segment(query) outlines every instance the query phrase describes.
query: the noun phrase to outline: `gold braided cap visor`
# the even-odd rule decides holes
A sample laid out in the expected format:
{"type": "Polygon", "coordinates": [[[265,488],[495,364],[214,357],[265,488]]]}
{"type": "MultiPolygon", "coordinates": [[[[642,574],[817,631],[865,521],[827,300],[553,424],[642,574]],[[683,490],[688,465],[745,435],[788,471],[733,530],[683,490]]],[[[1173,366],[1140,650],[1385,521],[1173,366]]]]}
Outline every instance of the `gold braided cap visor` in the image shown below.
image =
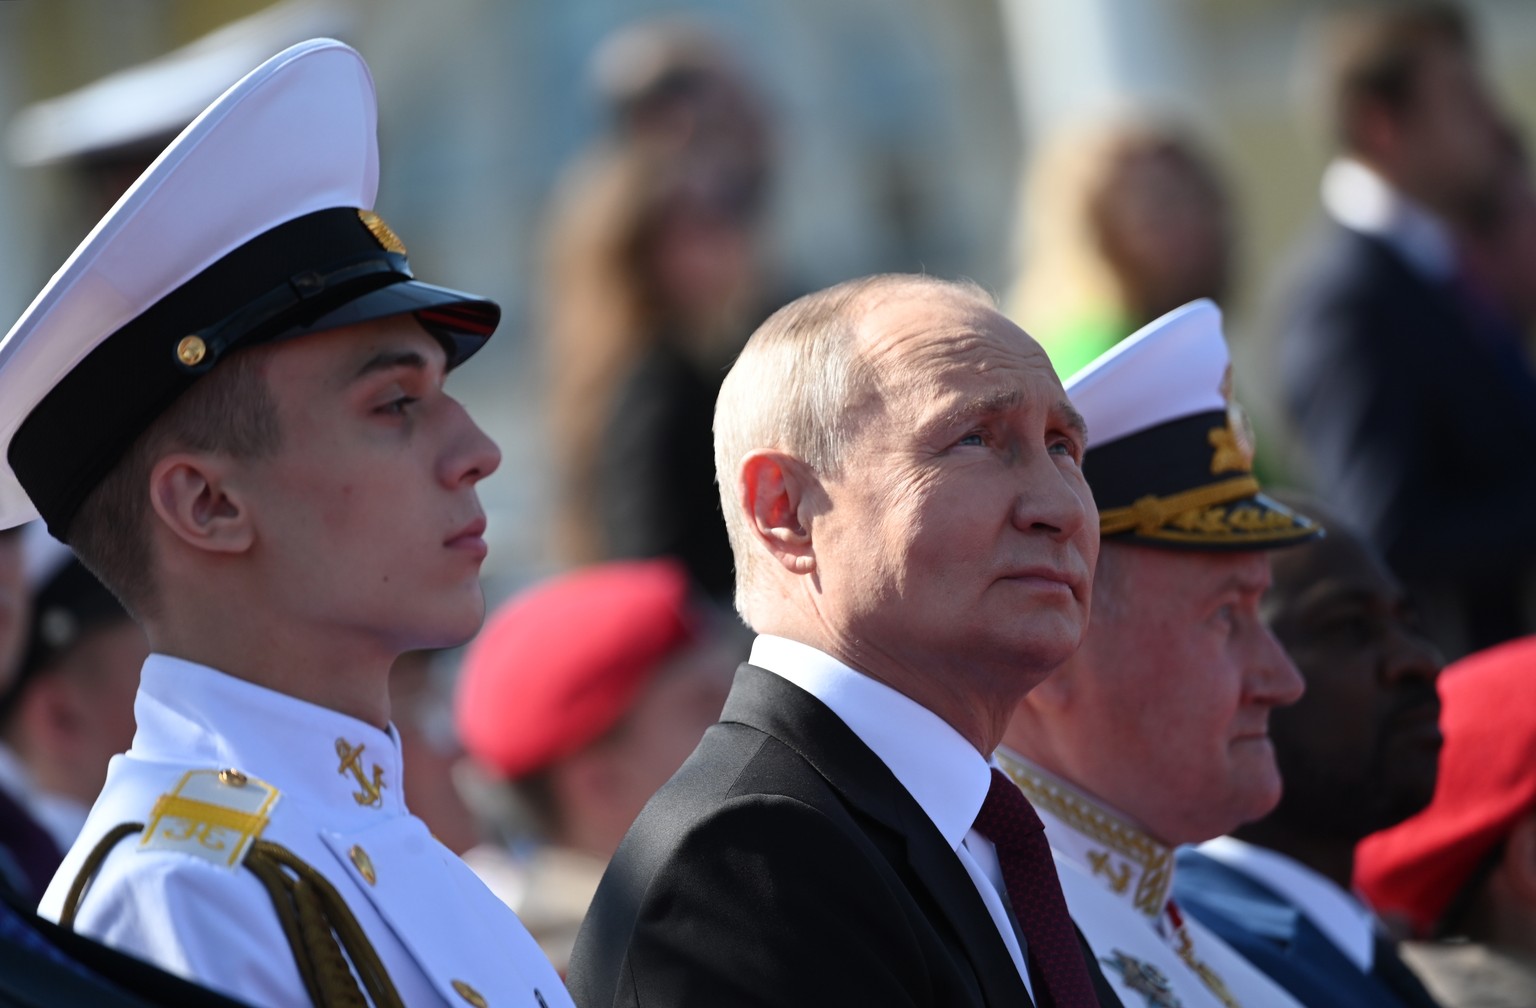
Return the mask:
{"type": "Polygon", "coordinates": [[[1307,541],[1323,533],[1316,522],[1267,497],[1252,472],[1251,436],[1240,430],[1240,420],[1230,411],[1201,413],[1156,426],[1105,445],[1092,447],[1085,461],[1085,473],[1100,508],[1100,537],[1172,549],[1216,551],[1278,548],[1307,541]]]}

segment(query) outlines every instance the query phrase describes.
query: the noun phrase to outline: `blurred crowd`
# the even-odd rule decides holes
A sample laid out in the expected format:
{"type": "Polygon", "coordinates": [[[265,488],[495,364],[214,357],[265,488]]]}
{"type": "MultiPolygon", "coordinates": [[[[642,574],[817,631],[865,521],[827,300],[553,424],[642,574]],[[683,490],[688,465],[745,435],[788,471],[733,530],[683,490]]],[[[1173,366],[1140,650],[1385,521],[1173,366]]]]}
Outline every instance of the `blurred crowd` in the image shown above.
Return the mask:
{"type": "MultiPolygon", "coordinates": [[[[1536,191],[1525,138],[1481,73],[1475,26],[1452,4],[1367,7],[1336,16],[1321,39],[1333,157],[1319,181],[1316,221],[1283,273],[1263,279],[1263,377],[1275,471],[1299,487],[1273,496],[1326,528],[1326,536],[1262,555],[1262,622],[1283,650],[1262,690],[1283,791],[1227,794],[1168,755],[1205,730],[1173,648],[1141,684],[1116,681],[1112,669],[1153,645],[1160,604],[1202,585],[1194,572],[1159,580],[1127,563],[1095,587],[1095,631],[1127,652],[1090,640],[1052,687],[1113,694],[1098,722],[1091,704],[1054,708],[1050,688],[1037,689],[1005,741],[1026,775],[1071,778],[1179,852],[1171,899],[1302,1005],[1536,1006],[1536,524],[1523,519],[1536,510],[1536,191]],[[1116,760],[1154,776],[1152,781],[1083,769],[1116,760]],[[1128,728],[1121,699],[1145,693],[1128,728]]],[[[593,63],[607,127],[570,165],[548,207],[537,322],[555,503],[549,562],[562,571],[506,598],[464,652],[412,653],[399,660],[392,687],[412,809],[515,911],[562,974],[604,868],[642,808],[713,724],[752,638],[731,609],[736,577],[718,490],[712,421],[725,372],[759,323],[795,296],[762,244],[775,163],[774,112],[730,51],[697,26],[672,20],[635,26],[607,42],[593,63]]],[[[1228,170],[1188,122],[1127,114],[1042,139],[1021,184],[1018,279],[1001,299],[1006,314],[1041,343],[1063,382],[1144,326],[1199,298],[1222,304],[1234,287],[1239,233],[1228,170]]],[[[150,647],[125,610],[65,548],[34,525],[0,532],[0,881],[23,903],[35,904],[84,823],[112,756],[130,747],[137,673],[150,647]]]]}

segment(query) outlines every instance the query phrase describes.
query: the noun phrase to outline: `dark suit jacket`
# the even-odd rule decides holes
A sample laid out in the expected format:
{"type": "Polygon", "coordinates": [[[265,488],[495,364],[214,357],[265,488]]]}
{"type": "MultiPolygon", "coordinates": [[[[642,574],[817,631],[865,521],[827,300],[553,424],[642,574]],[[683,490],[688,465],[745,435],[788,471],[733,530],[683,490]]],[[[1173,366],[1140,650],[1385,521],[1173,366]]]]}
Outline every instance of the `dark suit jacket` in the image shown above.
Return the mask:
{"type": "Polygon", "coordinates": [[[1175,898],[1185,910],[1227,942],[1309,1008],[1436,1008],[1436,1002],[1416,980],[1392,983],[1377,974],[1363,972],[1290,901],[1264,883],[1188,847],[1177,854],[1175,898]]]}
{"type": "Polygon", "coordinates": [[[1330,223],[1309,248],[1286,291],[1277,338],[1285,407],[1312,467],[1313,485],[1351,521],[1370,536],[1400,575],[1434,608],[1450,606],[1458,610],[1463,641],[1452,640],[1453,626],[1436,635],[1454,654],[1519,632],[1515,586],[1536,560],[1536,524],[1524,519],[1536,504],[1536,380],[1514,330],[1454,283],[1428,282],[1382,242],[1330,223]]]}
{"type": "Polygon", "coordinates": [[[0,788],[0,886],[13,893],[29,906],[37,905],[63,858],[63,852],[22,803],[0,788]]]}
{"type": "MultiPolygon", "coordinates": [[[[680,771],[648,804],[609,865],[577,940],[567,982],[578,1007],[755,1005],[1022,1006],[1030,1003],[1023,983],[969,875],[927,816],[880,760],[822,703],[775,674],[743,664],[721,717],[680,771]]],[[[1104,1004],[1118,1004],[1089,958],[1104,1004]]]]}

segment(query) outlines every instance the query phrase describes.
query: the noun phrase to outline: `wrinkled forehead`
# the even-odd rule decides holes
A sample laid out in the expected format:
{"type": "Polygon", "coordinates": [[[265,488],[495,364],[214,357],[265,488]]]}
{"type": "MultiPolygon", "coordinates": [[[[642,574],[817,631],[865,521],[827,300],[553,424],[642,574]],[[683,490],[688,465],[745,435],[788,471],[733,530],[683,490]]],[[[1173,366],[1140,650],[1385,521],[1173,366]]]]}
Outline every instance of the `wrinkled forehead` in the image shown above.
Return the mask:
{"type": "Polygon", "coordinates": [[[856,326],[855,345],[856,372],[866,378],[866,390],[886,397],[914,390],[933,395],[963,384],[968,387],[993,379],[1000,387],[1030,377],[1044,378],[1059,391],[1060,384],[1045,353],[1036,342],[979,296],[973,297],[957,289],[899,288],[872,295],[856,326]]]}

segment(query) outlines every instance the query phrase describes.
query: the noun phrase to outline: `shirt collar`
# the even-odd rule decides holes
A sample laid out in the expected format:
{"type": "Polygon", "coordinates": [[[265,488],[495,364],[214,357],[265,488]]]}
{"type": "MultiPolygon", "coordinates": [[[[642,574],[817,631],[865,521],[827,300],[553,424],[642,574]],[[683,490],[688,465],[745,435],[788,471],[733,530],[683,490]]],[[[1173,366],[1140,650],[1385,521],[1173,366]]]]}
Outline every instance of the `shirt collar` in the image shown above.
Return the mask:
{"type": "Polygon", "coordinates": [[[362,816],[405,812],[400,748],[397,736],[349,716],[246,681],[202,665],[161,654],[151,654],[144,664],[134,710],[138,726],[130,754],[141,759],[176,762],[206,762],[212,768],[235,768],[279,788],[287,800],[313,801],[334,809],[333,816],[348,812],[362,816]]]}
{"type": "Polygon", "coordinates": [[[819,699],[867,745],[920,805],[952,849],[956,849],[972,827],[992,784],[989,762],[946,721],[902,693],[851,668],[814,647],[780,637],[764,635],[756,637],[749,662],[778,675],[819,699]]]}
{"type": "Polygon", "coordinates": [[[1222,836],[1199,845],[1199,852],[1235,870],[1246,874],[1282,894],[1349,959],[1364,972],[1372,968],[1376,919],[1361,901],[1315,870],[1284,854],[1228,836],[1222,836]]]}
{"type": "Polygon", "coordinates": [[[1058,856],[1078,866],[1157,926],[1161,920],[1172,888],[1174,868],[1173,849],[1153,838],[1128,818],[1005,748],[995,754],[1000,766],[1020,788],[1041,816],[1050,846],[1058,856]]]}
{"type": "Polygon", "coordinates": [[[1376,173],[1358,161],[1342,158],[1332,162],[1324,172],[1321,191],[1324,208],[1337,223],[1355,232],[1379,239],[1405,260],[1414,271],[1431,280],[1444,281],[1451,279],[1456,270],[1456,252],[1449,228],[1429,211],[1392,187],[1376,173]]]}

